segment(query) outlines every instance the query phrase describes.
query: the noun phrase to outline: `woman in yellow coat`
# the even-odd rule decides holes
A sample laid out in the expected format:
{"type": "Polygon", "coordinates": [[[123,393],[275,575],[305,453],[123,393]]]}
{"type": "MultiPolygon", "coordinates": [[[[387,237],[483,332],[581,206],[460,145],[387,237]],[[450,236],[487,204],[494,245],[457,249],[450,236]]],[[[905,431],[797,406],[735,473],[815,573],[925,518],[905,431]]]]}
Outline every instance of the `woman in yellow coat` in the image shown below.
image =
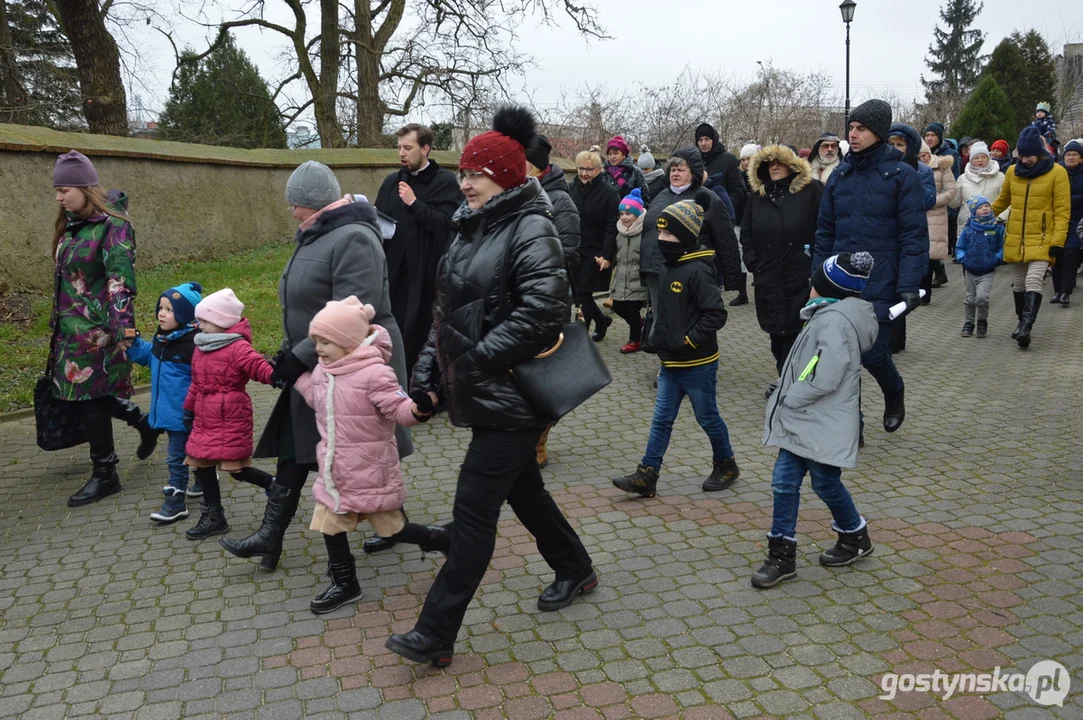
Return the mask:
{"type": "Polygon", "coordinates": [[[993,205],[994,215],[1011,208],[1004,245],[1004,263],[1012,265],[1013,290],[1019,323],[1012,335],[1022,349],[1030,346],[1031,331],[1042,302],[1042,291],[1046,271],[1064,246],[1067,237],[1071,208],[1070,180],[1065,169],[1053,162],[1036,128],[1029,126],[1020,133],[1018,144],[1019,162],[1008,169],[999,195],[993,205]]]}

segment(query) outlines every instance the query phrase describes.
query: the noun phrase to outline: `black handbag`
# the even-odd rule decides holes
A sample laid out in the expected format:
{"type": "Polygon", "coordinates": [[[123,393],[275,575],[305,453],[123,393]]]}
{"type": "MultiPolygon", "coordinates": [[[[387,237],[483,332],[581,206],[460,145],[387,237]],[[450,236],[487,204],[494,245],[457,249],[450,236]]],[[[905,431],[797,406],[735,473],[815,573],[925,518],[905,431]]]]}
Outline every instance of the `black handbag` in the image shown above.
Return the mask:
{"type": "MultiPolygon", "coordinates": [[[[583,323],[574,321],[565,324],[555,344],[535,357],[515,365],[510,371],[514,381],[527,400],[542,415],[555,421],[567,414],[612,382],[612,376],[583,323]]],[[[500,320],[507,317],[507,274],[511,258],[511,248],[516,234],[514,231],[505,248],[499,283],[499,294],[501,305],[500,320]]]]}
{"type": "MultiPolygon", "coordinates": [[[[49,451],[61,450],[77,446],[87,442],[86,432],[76,405],[56,398],[53,392],[54,388],[53,371],[57,330],[54,329],[51,339],[49,355],[44,375],[38,379],[34,391],[34,409],[37,445],[43,450],[49,451]]],[[[56,290],[59,291],[59,277],[56,290]]],[[[54,312],[57,305],[54,298],[54,312]]]]}
{"type": "Polygon", "coordinates": [[[648,304],[646,312],[644,316],[641,334],[641,350],[646,353],[653,354],[657,354],[657,348],[650,342],[654,321],[654,310],[652,305],[648,304]]]}

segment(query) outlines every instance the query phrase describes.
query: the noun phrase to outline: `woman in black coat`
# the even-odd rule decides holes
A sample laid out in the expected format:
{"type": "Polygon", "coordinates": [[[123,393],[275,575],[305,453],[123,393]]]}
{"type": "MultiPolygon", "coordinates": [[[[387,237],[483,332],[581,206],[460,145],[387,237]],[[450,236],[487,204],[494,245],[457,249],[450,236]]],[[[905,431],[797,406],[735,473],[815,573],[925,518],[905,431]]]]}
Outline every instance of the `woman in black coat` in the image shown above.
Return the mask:
{"type": "Polygon", "coordinates": [[[572,283],[576,305],[581,308],[584,322],[589,331],[591,321],[595,323],[594,341],[602,341],[613,321],[605,315],[593,300],[592,293],[608,289],[610,267],[615,255],[618,212],[620,193],[602,177],[602,159],[595,151],[582,151],[576,157],[577,177],[570,187],[570,194],[580,214],[580,263],[572,283]]]}
{"type": "Polygon", "coordinates": [[[759,325],[771,338],[771,349],[779,372],[803,324],[799,313],[808,300],[811,258],[805,249],[814,247],[818,212],[824,186],[813,178],[809,164],[787,147],[774,145],[759,150],[752,158],[747,175],[751,189],[742,221],[740,239],[745,264],[755,279],[755,300],[759,325]]]}

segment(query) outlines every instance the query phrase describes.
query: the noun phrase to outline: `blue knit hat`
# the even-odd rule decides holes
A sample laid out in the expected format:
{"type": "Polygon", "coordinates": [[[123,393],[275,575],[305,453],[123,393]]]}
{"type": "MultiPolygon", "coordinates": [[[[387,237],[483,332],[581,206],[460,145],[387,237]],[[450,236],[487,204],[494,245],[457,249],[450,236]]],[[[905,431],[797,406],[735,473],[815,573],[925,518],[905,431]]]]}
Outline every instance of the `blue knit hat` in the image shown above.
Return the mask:
{"type": "Polygon", "coordinates": [[[645,207],[642,198],[640,188],[634,188],[620,203],[618,208],[619,212],[627,212],[638,218],[644,213],[645,207]]]}
{"type": "Polygon", "coordinates": [[[976,217],[978,208],[985,204],[991,205],[991,202],[985,197],[981,195],[976,195],[967,200],[967,207],[971,216],[976,217]]]}
{"type": "Polygon", "coordinates": [[[874,264],[874,258],[870,253],[862,251],[854,253],[843,252],[830,257],[820,266],[814,269],[812,277],[812,285],[821,297],[841,299],[848,297],[860,297],[865,287],[874,264]]]}
{"type": "Polygon", "coordinates": [[[1023,129],[1019,136],[1017,148],[1020,157],[1033,156],[1043,157],[1049,155],[1038,129],[1032,125],[1023,129]]]}
{"type": "Polygon", "coordinates": [[[202,299],[202,286],[196,282],[187,282],[174,287],[167,290],[160,295],[157,310],[160,309],[160,299],[165,298],[169,300],[172,306],[175,318],[179,326],[187,326],[195,320],[195,308],[202,299]]]}

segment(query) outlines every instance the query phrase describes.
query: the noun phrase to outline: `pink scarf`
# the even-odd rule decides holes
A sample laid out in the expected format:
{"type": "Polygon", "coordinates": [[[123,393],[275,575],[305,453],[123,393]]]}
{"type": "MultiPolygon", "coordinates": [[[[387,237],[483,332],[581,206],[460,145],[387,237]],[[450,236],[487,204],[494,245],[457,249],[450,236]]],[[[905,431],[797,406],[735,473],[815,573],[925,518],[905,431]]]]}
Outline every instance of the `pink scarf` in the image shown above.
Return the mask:
{"type": "Polygon", "coordinates": [[[329,211],[342,207],[351,203],[352,199],[349,197],[345,197],[330,204],[319,210],[314,214],[300,224],[299,229],[303,231],[308,229],[313,226],[321,215],[329,211]]]}

